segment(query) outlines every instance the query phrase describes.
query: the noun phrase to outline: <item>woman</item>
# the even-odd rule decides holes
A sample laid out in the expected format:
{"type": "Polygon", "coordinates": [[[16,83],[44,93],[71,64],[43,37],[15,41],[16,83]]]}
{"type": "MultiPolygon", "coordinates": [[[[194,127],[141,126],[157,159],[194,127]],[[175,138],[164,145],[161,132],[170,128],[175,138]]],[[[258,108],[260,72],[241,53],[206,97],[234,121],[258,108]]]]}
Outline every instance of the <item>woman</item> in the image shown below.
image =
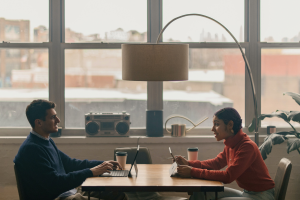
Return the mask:
{"type": "MultiPolygon", "coordinates": [[[[180,156],[176,157],[176,161],[183,166],[179,166],[177,170],[180,176],[185,177],[190,177],[213,180],[220,181],[226,184],[235,181],[243,190],[243,192],[233,189],[225,187],[224,192],[219,192],[217,197],[247,197],[256,200],[274,200],[274,191],[275,183],[271,178],[257,146],[242,130],[242,120],[238,112],[233,108],[223,108],[215,113],[213,120],[213,125],[212,130],[214,133],[217,141],[224,140],[225,148],[216,158],[203,161],[188,161],[180,156]],[[219,170],[226,166],[227,166],[226,170],[219,170]]],[[[201,192],[196,192],[190,198],[191,200],[198,199],[204,199],[204,194],[201,192]]],[[[208,199],[215,199],[214,193],[207,193],[208,199]]]]}

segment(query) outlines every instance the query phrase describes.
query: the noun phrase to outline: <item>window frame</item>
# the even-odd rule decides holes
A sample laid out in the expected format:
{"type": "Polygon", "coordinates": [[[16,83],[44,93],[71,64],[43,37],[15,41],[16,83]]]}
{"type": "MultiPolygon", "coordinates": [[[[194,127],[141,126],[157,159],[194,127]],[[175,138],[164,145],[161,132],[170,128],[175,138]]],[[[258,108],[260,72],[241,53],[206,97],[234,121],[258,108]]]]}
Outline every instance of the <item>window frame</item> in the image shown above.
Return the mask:
{"type": "MultiPolygon", "coordinates": [[[[61,120],[60,125],[62,128],[62,136],[85,136],[84,128],[79,128],[73,129],[69,128],[65,129],[65,72],[64,68],[65,60],[65,49],[121,49],[121,43],[65,43],[65,0],[49,0],[49,42],[37,43],[8,43],[6,42],[0,43],[0,48],[14,48],[23,49],[21,48],[32,49],[41,48],[48,49],[49,55],[49,100],[55,102],[57,106],[56,111],[61,120]]],[[[260,0],[245,0],[245,13],[244,35],[245,41],[240,43],[244,49],[252,70],[257,95],[258,107],[258,114],[261,114],[261,48],[300,48],[300,43],[274,43],[260,42],[260,0]]],[[[147,0],[147,43],[155,43],[160,31],[162,28],[162,0],[147,0]]],[[[147,109],[152,110],[159,109],[163,109],[163,82],[147,82],[147,109]]],[[[249,77],[245,69],[245,126],[249,125],[254,117],[254,109],[252,93],[249,77]]],[[[236,43],[218,43],[203,42],[199,43],[187,43],[191,48],[237,48],[236,43]]],[[[0,128],[0,136],[21,136],[28,135],[29,128],[13,128],[0,128]]],[[[210,128],[198,128],[189,132],[188,135],[198,135],[201,130],[201,135],[207,135],[211,133],[210,128]]],[[[132,128],[129,135],[138,136],[146,136],[146,130],[132,128]]],[[[262,135],[266,133],[266,128],[260,128],[259,131],[262,135]]],[[[278,128],[279,131],[286,130],[289,128],[278,128]]],[[[245,127],[243,130],[248,133],[245,127]]],[[[164,135],[169,135],[165,131],[164,135]]]]}

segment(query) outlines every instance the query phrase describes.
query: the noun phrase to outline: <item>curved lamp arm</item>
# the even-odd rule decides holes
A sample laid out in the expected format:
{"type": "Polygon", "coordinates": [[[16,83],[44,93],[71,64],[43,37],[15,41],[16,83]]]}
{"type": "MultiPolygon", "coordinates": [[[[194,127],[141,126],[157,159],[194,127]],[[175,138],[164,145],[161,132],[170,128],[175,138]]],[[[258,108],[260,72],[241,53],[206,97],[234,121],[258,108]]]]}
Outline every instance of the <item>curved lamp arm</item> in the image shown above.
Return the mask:
{"type": "Polygon", "coordinates": [[[216,20],[212,18],[205,15],[193,13],[192,14],[188,14],[182,15],[173,19],[165,25],[163,29],[160,32],[156,42],[158,44],[162,35],[162,34],[167,27],[174,21],[180,18],[188,16],[198,16],[202,17],[207,18],[215,22],[224,28],[230,35],[238,46],[241,52],[246,65],[247,71],[250,78],[251,85],[254,104],[255,120],[255,142],[258,146],[259,145],[259,141],[258,124],[258,120],[257,103],[257,99],[256,92],[253,79],[252,72],[248,61],[239,43],[235,37],[233,35],[226,27],[216,20]]]}

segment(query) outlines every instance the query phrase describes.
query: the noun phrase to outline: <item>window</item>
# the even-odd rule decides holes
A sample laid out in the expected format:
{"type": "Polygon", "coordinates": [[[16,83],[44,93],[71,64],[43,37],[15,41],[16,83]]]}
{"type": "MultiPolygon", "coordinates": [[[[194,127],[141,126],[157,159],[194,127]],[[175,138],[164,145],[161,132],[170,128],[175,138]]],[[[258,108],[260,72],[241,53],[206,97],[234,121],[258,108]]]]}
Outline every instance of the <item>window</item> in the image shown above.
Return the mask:
{"type": "MultiPolygon", "coordinates": [[[[299,93],[300,70],[300,53],[299,49],[263,49],[262,51],[261,64],[262,68],[261,73],[262,79],[264,79],[264,92],[261,97],[261,104],[262,106],[261,113],[268,114],[276,111],[277,110],[283,110],[288,111],[299,110],[299,105],[289,96],[283,95],[284,92],[290,92],[299,93]]],[[[266,118],[261,122],[261,126],[264,127],[271,125],[274,125],[278,127],[290,127],[285,121],[279,118],[266,118]]],[[[293,123],[292,121],[292,125],[299,126],[299,123],[293,123]]]]}
{"type": "MultiPolygon", "coordinates": [[[[211,1],[203,0],[163,0],[163,25],[165,25],[174,18],[185,14],[196,13],[205,15],[215,19],[227,27],[240,42],[244,42],[244,1],[236,0],[222,1],[224,0],[209,0],[211,1]]],[[[195,16],[190,16],[178,20],[170,25],[165,31],[163,37],[163,42],[234,42],[230,35],[218,24],[206,18],[195,16]]]]}
{"type": "Polygon", "coordinates": [[[48,64],[48,49],[6,49],[0,48],[0,57],[2,58],[0,61],[0,105],[1,109],[0,116],[0,127],[28,127],[30,126],[25,115],[25,108],[33,99],[49,99],[49,92],[48,87],[49,83],[48,78],[49,71],[48,64]]]}
{"type": "Polygon", "coordinates": [[[145,112],[147,101],[147,83],[142,81],[122,81],[121,60],[121,50],[119,49],[114,50],[102,49],[74,49],[65,51],[65,101],[66,127],[79,127],[84,128],[85,124],[84,123],[83,116],[89,112],[98,113],[105,113],[109,112],[118,113],[125,111],[131,115],[131,128],[134,127],[145,128],[146,120],[145,112]]]}
{"type": "Polygon", "coordinates": [[[0,5],[0,41],[12,42],[16,43],[23,42],[21,43],[35,42],[40,43],[49,41],[49,35],[48,31],[49,27],[49,1],[47,0],[1,0],[0,5]]]}
{"type": "Polygon", "coordinates": [[[278,0],[261,0],[261,41],[268,42],[295,42],[299,43],[300,39],[300,27],[298,21],[300,14],[297,7],[300,7],[300,2],[296,0],[284,0],[286,1],[278,0]]]}
{"type": "Polygon", "coordinates": [[[118,42],[147,42],[147,0],[126,0],[128,1],[120,0],[84,0],[86,1],[78,0],[65,0],[65,39],[66,43],[89,42],[103,42],[107,43],[118,42]]]}
{"type": "MultiPolygon", "coordinates": [[[[29,127],[24,111],[29,102],[37,98],[49,99],[57,104],[57,114],[61,118],[62,134],[75,129],[79,135],[84,135],[84,114],[91,112],[119,112],[126,111],[131,114],[131,128],[144,133],[146,118],[145,110],[149,107],[163,107],[165,120],[170,114],[180,114],[190,118],[195,122],[205,116],[211,116],[217,109],[231,105],[241,113],[245,127],[251,123],[253,116],[253,104],[250,100],[252,91],[242,56],[230,35],[217,23],[202,17],[185,17],[171,24],[163,34],[163,42],[184,42],[190,45],[190,55],[189,81],[181,82],[165,82],[157,85],[144,82],[121,81],[121,43],[155,43],[161,28],[174,18],[184,14],[197,13],[212,17],[227,27],[240,43],[249,61],[253,74],[255,86],[259,88],[258,101],[259,113],[268,113],[278,109],[293,110],[297,106],[292,99],[281,94],[286,91],[299,92],[299,81],[297,73],[300,44],[299,39],[299,28],[296,23],[298,3],[294,0],[288,0],[283,3],[278,0],[272,1],[210,0],[164,0],[160,1],[142,0],[86,0],[65,0],[61,1],[39,0],[0,0],[0,41],[5,41],[0,43],[0,105],[3,111],[0,115],[0,129],[4,127],[29,127]],[[152,94],[160,94],[149,97],[147,91],[148,85],[152,94]],[[294,19],[295,26],[289,26],[294,19]],[[278,19],[278,13],[283,13],[278,19]],[[273,73],[281,71],[280,75],[273,73]],[[276,83],[279,78],[281,84],[276,83]]],[[[273,119],[263,121],[262,128],[278,122],[273,119]]],[[[200,126],[207,131],[211,124],[209,120],[200,126]]]]}
{"type": "MultiPolygon", "coordinates": [[[[233,49],[190,49],[189,64],[189,81],[169,82],[164,82],[164,111],[165,121],[169,115],[180,114],[190,119],[195,123],[206,117],[210,118],[200,125],[200,127],[212,127],[212,117],[216,111],[224,107],[233,107],[237,109],[244,120],[245,118],[245,68],[242,56],[239,50],[233,49]]],[[[171,121],[187,124],[187,126],[191,126],[191,124],[183,119],[179,118],[171,121]]]]}

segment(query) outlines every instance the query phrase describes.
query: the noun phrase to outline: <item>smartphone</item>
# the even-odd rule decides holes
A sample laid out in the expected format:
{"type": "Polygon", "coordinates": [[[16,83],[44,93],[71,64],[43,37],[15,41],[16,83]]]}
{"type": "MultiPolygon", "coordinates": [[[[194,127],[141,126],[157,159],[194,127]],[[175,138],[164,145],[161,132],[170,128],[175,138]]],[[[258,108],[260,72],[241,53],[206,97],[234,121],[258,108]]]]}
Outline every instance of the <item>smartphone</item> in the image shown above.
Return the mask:
{"type": "Polygon", "coordinates": [[[171,148],[169,146],[169,151],[171,155],[177,164],[178,167],[179,165],[179,164],[176,160],[172,153],[171,148]]]}

